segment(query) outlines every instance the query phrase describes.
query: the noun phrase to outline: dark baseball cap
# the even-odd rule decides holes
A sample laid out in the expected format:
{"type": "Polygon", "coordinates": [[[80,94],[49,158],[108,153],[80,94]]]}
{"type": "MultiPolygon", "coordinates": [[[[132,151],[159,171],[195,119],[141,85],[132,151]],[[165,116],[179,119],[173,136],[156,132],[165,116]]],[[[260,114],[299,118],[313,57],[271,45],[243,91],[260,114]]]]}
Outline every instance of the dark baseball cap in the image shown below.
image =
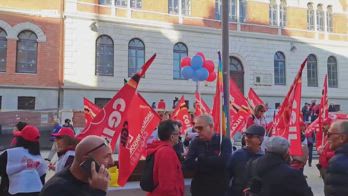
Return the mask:
{"type": "Polygon", "coordinates": [[[264,136],[266,131],[264,127],[257,125],[253,125],[249,127],[248,127],[245,132],[245,134],[251,135],[264,136]]]}

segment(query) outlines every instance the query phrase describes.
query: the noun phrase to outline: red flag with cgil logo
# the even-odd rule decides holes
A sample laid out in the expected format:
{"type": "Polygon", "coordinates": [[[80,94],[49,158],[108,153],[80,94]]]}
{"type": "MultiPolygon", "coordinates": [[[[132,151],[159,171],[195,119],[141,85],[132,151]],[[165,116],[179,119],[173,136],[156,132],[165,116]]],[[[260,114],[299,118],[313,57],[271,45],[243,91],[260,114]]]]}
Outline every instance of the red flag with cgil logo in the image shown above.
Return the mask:
{"type": "Polygon", "coordinates": [[[328,102],[328,94],[327,77],[327,73],[325,76],[324,83],[323,87],[321,100],[320,104],[319,113],[318,119],[319,127],[316,137],[316,146],[317,150],[322,144],[324,144],[325,137],[323,137],[323,122],[329,117],[328,108],[329,107],[328,102]]]}
{"type": "Polygon", "coordinates": [[[145,100],[140,94],[136,93],[131,102],[129,106],[129,110],[126,115],[123,124],[123,128],[121,131],[120,141],[119,164],[119,170],[118,183],[121,187],[125,185],[129,177],[132,173],[143,153],[146,147],[146,142],[148,138],[152,133],[158,125],[160,121],[160,117],[145,100]]]}
{"type": "Polygon", "coordinates": [[[85,124],[86,124],[85,127],[88,127],[89,125],[97,114],[102,110],[96,105],[86,98],[84,97],[83,101],[84,103],[84,108],[85,124]]]}
{"type": "Polygon", "coordinates": [[[171,118],[176,121],[179,121],[181,124],[182,126],[180,135],[181,134],[185,134],[184,130],[185,131],[188,128],[192,127],[192,123],[191,116],[188,111],[188,109],[185,102],[184,96],[182,96],[172,114],[171,118]]]}
{"type": "Polygon", "coordinates": [[[233,138],[236,133],[244,130],[246,126],[246,123],[248,118],[251,114],[247,100],[243,95],[236,83],[231,78],[230,83],[230,102],[229,100],[230,108],[231,120],[230,133],[230,137],[233,138]]]}
{"type": "Polygon", "coordinates": [[[130,104],[136,92],[137,87],[140,80],[154,60],[157,54],[154,54],[133,77],[121,88],[118,92],[104,107],[95,117],[91,122],[77,137],[80,140],[89,135],[95,135],[103,137],[109,141],[113,151],[115,148],[116,142],[122,129],[124,128],[125,124],[126,118],[125,118],[130,107],[130,104]]]}
{"type": "Polygon", "coordinates": [[[195,108],[195,116],[199,116],[203,114],[209,114],[211,113],[210,109],[206,103],[205,102],[200,95],[198,91],[196,91],[195,94],[196,103],[195,108]]]}
{"type": "Polygon", "coordinates": [[[279,111],[275,117],[272,126],[272,135],[277,136],[281,136],[289,140],[290,144],[290,155],[297,155],[302,156],[301,137],[300,122],[299,118],[301,118],[300,112],[301,102],[302,82],[301,77],[302,79],[302,74],[305,64],[306,66],[307,59],[305,59],[303,63],[302,63],[293,83],[290,88],[283,102],[279,111]]]}

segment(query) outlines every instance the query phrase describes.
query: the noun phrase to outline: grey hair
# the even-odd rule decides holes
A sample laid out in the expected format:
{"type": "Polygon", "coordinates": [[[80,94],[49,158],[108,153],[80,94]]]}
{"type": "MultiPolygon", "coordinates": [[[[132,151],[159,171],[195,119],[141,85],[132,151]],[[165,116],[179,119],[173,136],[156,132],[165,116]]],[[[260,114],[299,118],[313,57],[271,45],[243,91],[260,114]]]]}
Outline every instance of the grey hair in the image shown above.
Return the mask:
{"type": "Polygon", "coordinates": [[[265,141],[266,151],[269,152],[275,153],[280,155],[284,155],[288,153],[289,146],[290,146],[289,142],[285,138],[278,136],[272,136],[267,140],[265,141]]]}
{"type": "Polygon", "coordinates": [[[207,114],[205,114],[198,116],[197,119],[201,119],[208,123],[210,125],[214,125],[214,122],[212,116],[207,114]]]}
{"type": "Polygon", "coordinates": [[[337,120],[337,122],[336,120],[332,126],[336,128],[337,128],[338,131],[346,135],[348,135],[348,120],[337,120]]]}

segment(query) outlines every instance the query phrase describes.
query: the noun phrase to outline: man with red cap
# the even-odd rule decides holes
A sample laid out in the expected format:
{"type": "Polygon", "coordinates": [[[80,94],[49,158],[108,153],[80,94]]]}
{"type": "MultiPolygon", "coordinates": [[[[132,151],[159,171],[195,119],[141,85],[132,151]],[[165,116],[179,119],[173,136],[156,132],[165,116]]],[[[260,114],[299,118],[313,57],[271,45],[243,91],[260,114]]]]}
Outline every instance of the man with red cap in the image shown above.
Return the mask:
{"type": "Polygon", "coordinates": [[[55,138],[57,145],[57,150],[58,160],[56,164],[56,167],[54,164],[50,163],[49,168],[58,172],[71,165],[75,156],[75,148],[77,144],[77,140],[75,137],[74,131],[71,128],[67,127],[63,127],[57,132],[59,133],[52,134],[56,139],[55,138]]]}
{"type": "Polygon", "coordinates": [[[26,125],[21,131],[15,131],[14,134],[17,138],[16,146],[14,148],[8,149],[0,155],[0,168],[1,184],[0,195],[19,195],[24,194],[32,196],[38,195],[42,188],[44,183],[45,176],[47,169],[47,164],[41,156],[39,142],[40,134],[39,130],[35,127],[30,125],[26,125]]]}

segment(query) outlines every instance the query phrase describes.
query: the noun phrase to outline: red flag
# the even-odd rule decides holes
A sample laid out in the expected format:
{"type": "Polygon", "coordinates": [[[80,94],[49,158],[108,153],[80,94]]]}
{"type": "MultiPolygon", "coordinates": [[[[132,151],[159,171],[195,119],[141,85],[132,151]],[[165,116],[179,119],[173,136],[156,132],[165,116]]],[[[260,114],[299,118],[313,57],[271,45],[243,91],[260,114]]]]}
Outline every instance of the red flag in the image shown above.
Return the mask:
{"type": "Polygon", "coordinates": [[[181,134],[185,134],[184,131],[188,128],[192,127],[192,123],[191,116],[188,111],[184,97],[185,96],[182,96],[172,114],[171,118],[174,120],[179,121],[182,125],[181,134]]]}
{"type": "Polygon", "coordinates": [[[300,112],[302,83],[301,79],[303,70],[305,65],[306,65],[307,59],[306,59],[301,65],[299,70],[283,102],[279,111],[274,119],[272,127],[273,131],[273,135],[281,136],[289,140],[290,144],[290,155],[302,155],[301,138],[300,122],[299,118],[301,118],[300,112]]]}
{"type": "Polygon", "coordinates": [[[89,126],[84,129],[76,138],[81,139],[89,135],[97,135],[106,138],[110,143],[112,150],[115,150],[115,145],[121,130],[125,128],[126,115],[130,107],[131,102],[134,96],[139,82],[141,78],[145,73],[148,68],[154,60],[156,56],[155,54],[145,63],[139,72],[134,75],[104,107],[95,117],[92,121],[89,126]]]}
{"type": "Polygon", "coordinates": [[[85,127],[88,127],[89,125],[97,114],[101,111],[101,109],[89,100],[88,99],[84,97],[83,101],[84,103],[84,113],[86,125],[85,127]]]}
{"type": "Polygon", "coordinates": [[[239,131],[243,131],[245,128],[248,117],[252,114],[249,108],[247,99],[245,98],[236,83],[231,79],[230,82],[230,110],[231,118],[230,137],[233,138],[235,134],[239,131]]]}
{"type": "Polygon", "coordinates": [[[195,116],[198,116],[204,114],[209,114],[211,113],[210,109],[203,99],[201,97],[198,91],[196,91],[195,94],[196,103],[195,108],[195,116]]]}
{"type": "Polygon", "coordinates": [[[250,112],[243,110],[239,110],[237,114],[232,117],[231,124],[231,130],[230,137],[233,138],[236,133],[240,131],[242,131],[246,129],[246,126],[247,120],[251,114],[250,112]]]}
{"type": "Polygon", "coordinates": [[[324,83],[323,87],[321,100],[320,104],[318,120],[319,125],[319,129],[316,136],[316,145],[317,149],[324,143],[323,130],[323,122],[327,119],[329,115],[328,110],[328,94],[327,77],[327,73],[325,76],[324,83]]]}
{"type": "Polygon", "coordinates": [[[248,102],[251,107],[251,109],[253,109],[258,105],[264,105],[263,101],[261,99],[252,88],[250,88],[248,94],[248,102]]]}
{"type": "MultiPolygon", "coordinates": [[[[348,114],[339,113],[329,112],[328,115],[328,119],[332,120],[330,121],[341,120],[347,120],[348,118],[348,114]]],[[[306,129],[306,134],[311,134],[311,132],[316,131],[314,132],[318,133],[320,129],[319,126],[319,118],[318,118],[310,124],[306,129]]]]}
{"type": "Polygon", "coordinates": [[[144,151],[146,147],[146,142],[148,138],[152,133],[158,125],[160,121],[160,117],[145,100],[140,94],[136,93],[132,100],[127,113],[125,119],[121,133],[120,145],[119,160],[119,170],[118,183],[121,187],[125,185],[129,177],[132,173],[144,151]]]}

